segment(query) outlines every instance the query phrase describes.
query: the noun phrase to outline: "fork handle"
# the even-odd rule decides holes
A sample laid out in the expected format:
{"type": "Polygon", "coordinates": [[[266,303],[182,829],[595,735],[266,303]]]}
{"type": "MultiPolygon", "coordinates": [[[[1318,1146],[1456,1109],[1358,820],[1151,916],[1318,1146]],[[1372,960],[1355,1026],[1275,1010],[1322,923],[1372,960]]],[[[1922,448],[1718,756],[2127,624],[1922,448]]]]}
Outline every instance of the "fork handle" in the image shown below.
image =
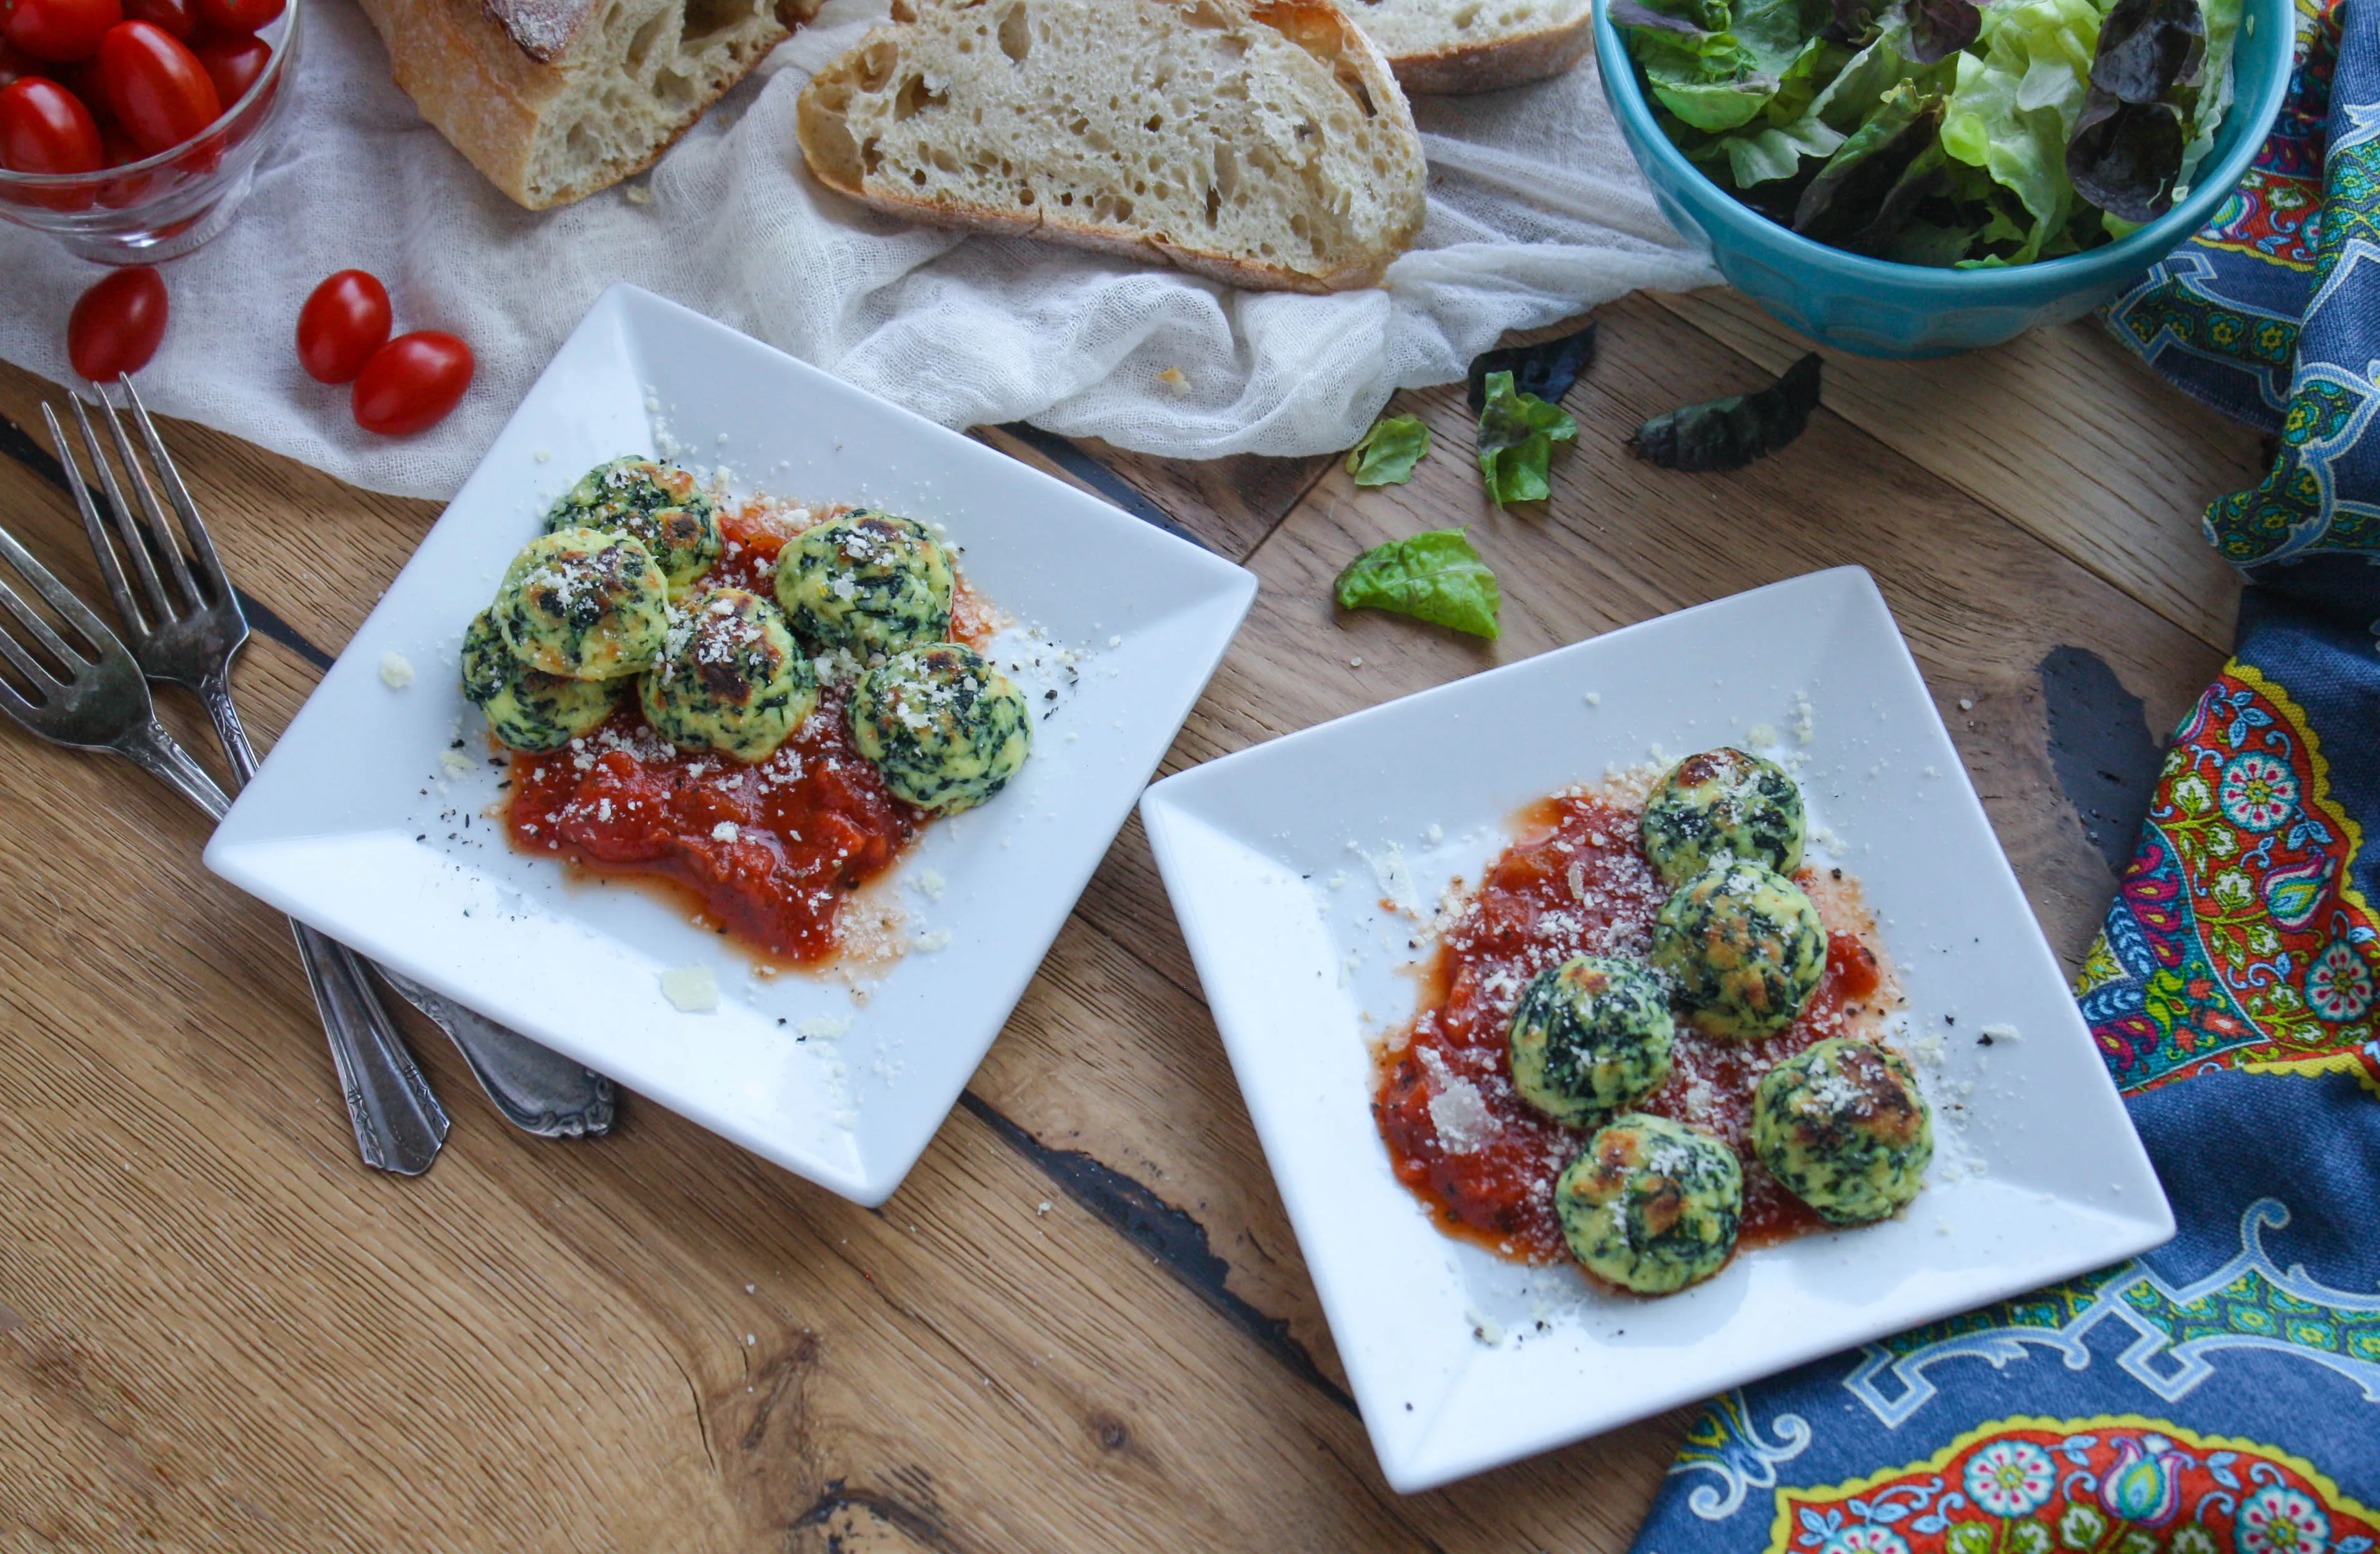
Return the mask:
{"type": "MultiPolygon", "coordinates": [[[[550,1138],[601,1137],[610,1132],[616,1113],[616,1088],[608,1078],[374,963],[363,960],[343,948],[340,953],[378,972],[381,977],[449,1036],[492,1103],[508,1121],[528,1134],[550,1138]]],[[[226,674],[205,679],[198,689],[241,786],[253,776],[259,764],[230,694],[226,674]]]]}
{"type": "MultiPolygon", "coordinates": [[[[310,928],[292,922],[298,947],[326,1033],[361,1158],[368,1166],[399,1174],[419,1175],[432,1164],[450,1125],[353,954],[310,928]]],[[[153,719],[118,742],[114,748],[219,819],[227,810],[230,801],[210,775],[153,719]]]]}
{"type": "Polygon", "coordinates": [[[329,1036],[333,1057],[363,1161],[372,1168],[411,1177],[427,1172],[442,1147],[451,1122],[416,1066],[354,953],[310,928],[292,920],[298,949],[329,1036]]]}
{"type": "Polygon", "coordinates": [[[231,801],[211,775],[152,718],[143,726],[131,731],[112,748],[171,787],[219,821],[228,811],[231,801]]]}

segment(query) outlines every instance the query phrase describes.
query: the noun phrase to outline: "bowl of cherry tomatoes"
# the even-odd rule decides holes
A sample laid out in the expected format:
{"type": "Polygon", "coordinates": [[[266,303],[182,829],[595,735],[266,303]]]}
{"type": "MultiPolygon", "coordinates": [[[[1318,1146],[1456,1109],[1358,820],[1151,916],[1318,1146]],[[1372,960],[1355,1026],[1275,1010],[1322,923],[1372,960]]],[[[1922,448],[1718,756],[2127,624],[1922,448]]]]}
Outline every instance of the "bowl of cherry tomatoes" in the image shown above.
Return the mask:
{"type": "Polygon", "coordinates": [[[0,217],[53,232],[74,252],[101,263],[142,264],[188,252],[222,230],[249,190],[256,164],[285,114],[300,38],[304,0],[0,0],[0,217]]]}

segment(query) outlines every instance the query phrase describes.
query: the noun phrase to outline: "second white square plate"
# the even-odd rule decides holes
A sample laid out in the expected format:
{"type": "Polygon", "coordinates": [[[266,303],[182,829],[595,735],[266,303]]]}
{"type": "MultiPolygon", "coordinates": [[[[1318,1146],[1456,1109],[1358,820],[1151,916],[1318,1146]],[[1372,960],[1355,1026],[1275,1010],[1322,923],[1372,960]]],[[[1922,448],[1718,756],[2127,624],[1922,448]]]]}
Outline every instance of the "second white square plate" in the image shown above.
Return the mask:
{"type": "Polygon", "coordinates": [[[1387,1478],[1400,1491],[1424,1490],[1892,1332],[2116,1261],[2165,1242],[2174,1228],[2159,1184],[1883,600],[1864,569],[1843,568],[1785,582],[1614,633],[1257,747],[1155,784],[1141,806],[1154,851],[1387,1478]],[[1381,904],[1401,893],[1427,915],[1454,876],[1477,880],[1520,807],[1577,782],[1718,746],[1775,744],[1792,759],[1812,816],[1813,856],[1859,876],[1909,1000],[1909,1037],[1936,1104],[1938,1150],[1925,1191],[1899,1220],[1742,1253],[1715,1280],[1654,1302],[1595,1293],[1573,1268],[1523,1269],[1442,1235],[1394,1175],[1371,1114],[1374,1039],[1414,1013],[1414,920],[1381,904]],[[1987,1026],[2018,1033],[1985,1047],[1973,1038],[1987,1026]]]}
{"type": "Polygon", "coordinates": [[[1257,586],[1248,572],[1010,458],[647,292],[620,285],[590,310],[280,740],[204,855],[216,873],[337,939],[812,1180],[867,1205],[888,1196],[923,1149],[1002,1026],[1235,632],[1257,586]],[[752,976],[748,961],[673,904],[637,888],[571,882],[556,861],[513,853],[490,814],[503,800],[480,720],[456,684],[459,637],[552,501],[591,466],[624,453],[660,453],[790,499],[868,504],[945,525],[966,578],[1016,625],[993,644],[1043,709],[1031,758],[1014,783],[981,809],[935,824],[876,891],[899,902],[915,948],[881,977],[752,976]],[[662,971],[708,966],[722,994],[715,1014],[683,1014],[662,995],[662,971]],[[416,671],[401,689],[382,681],[390,654],[416,671]]]}

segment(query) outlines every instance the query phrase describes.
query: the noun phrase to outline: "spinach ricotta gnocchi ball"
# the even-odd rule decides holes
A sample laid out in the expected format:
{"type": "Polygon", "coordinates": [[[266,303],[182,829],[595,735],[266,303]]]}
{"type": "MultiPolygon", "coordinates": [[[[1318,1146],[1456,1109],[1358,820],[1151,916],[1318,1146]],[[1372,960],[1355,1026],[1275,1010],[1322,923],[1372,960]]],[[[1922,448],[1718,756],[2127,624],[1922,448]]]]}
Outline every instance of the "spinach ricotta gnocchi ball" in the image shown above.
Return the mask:
{"type": "Polygon", "coordinates": [[[1751,1137],[1755,1153],[1780,1183],[1829,1222],[1849,1226],[1888,1217],[1916,1197],[1933,1150],[1930,1112],[1906,1060],[1888,1047],[1834,1037],[1815,1044],[1770,1071],[1755,1091],[1751,1137]]]}
{"type": "Polygon", "coordinates": [[[563,528],[537,538],[519,552],[503,578],[492,610],[498,630],[514,653],[531,667],[570,678],[600,681],[638,673],[660,652],[668,625],[666,579],[643,544],[631,537],[585,528],[563,528]]]}
{"type": "Polygon", "coordinates": [[[1670,1071],[1674,1032],[1666,988],[1644,967],[1620,960],[1581,956],[1540,972],[1527,983],[1517,1002],[1509,1033],[1511,1071],[1522,1098],[1558,1122],[1577,1127],[1632,1104],[1659,1086],[1670,1071]]]}
{"type": "Polygon", "coordinates": [[[945,550],[922,525],[905,517],[862,509],[847,513],[803,531],[780,551],[774,584],[777,600],[804,640],[826,649],[845,649],[865,659],[947,637],[952,626],[953,576],[945,550]]]}
{"type": "Polygon", "coordinates": [[[613,712],[617,682],[571,679],[529,667],[513,653],[496,627],[492,611],[483,611],[468,627],[461,650],[461,681],[467,698],[482,710],[495,736],[509,747],[532,752],[554,749],[597,727],[613,712]]]}
{"type": "Polygon", "coordinates": [[[637,456],[625,456],[596,467],[556,503],[544,522],[547,532],[576,528],[632,536],[645,545],[673,587],[686,585],[710,566],[722,554],[723,540],[714,504],[688,470],[637,456]]]}
{"type": "Polygon", "coordinates": [[[1642,818],[1641,832],[1645,855],[1666,884],[1676,886],[1728,856],[1759,862],[1789,877],[1803,859],[1805,822],[1802,797],[1793,780],[1776,764],[1729,747],[1690,757],[1666,773],[1650,796],[1642,818]]]}
{"type": "Polygon", "coordinates": [[[1798,1017],[1823,978],[1827,958],[1826,933],[1815,905],[1794,881],[1756,861],[1721,860],[1679,887],[1657,912],[1650,962],[1670,979],[1676,1000],[1693,1026],[1712,1037],[1748,1040],[1772,1036],[1798,1017]]]}
{"type": "Polygon", "coordinates": [[[1024,764],[1030,747],[1031,710],[1022,692],[972,650],[959,644],[941,643],[900,651],[867,672],[857,683],[848,709],[851,732],[858,752],[879,769],[894,795],[921,807],[954,813],[981,804],[999,791],[1024,764]]]}
{"type": "Polygon", "coordinates": [[[1630,1112],[1597,1130],[1585,1152],[1563,1170],[1555,1185],[1555,1206],[1571,1251],[1590,1273],[1642,1295],[1669,1294],[1708,1277],[1724,1266],[1736,1245],[1742,1204],[1742,1169],[1733,1152],[1718,1139],[1665,1118],[1630,1112]]]}
{"type": "Polygon", "coordinates": [[[776,606],[744,589],[722,587],[697,593],[674,612],[663,651],[640,679],[638,698],[650,725],[683,749],[715,749],[747,762],[763,761],[813,713],[820,700],[819,680],[808,658],[801,651],[776,606]]]}

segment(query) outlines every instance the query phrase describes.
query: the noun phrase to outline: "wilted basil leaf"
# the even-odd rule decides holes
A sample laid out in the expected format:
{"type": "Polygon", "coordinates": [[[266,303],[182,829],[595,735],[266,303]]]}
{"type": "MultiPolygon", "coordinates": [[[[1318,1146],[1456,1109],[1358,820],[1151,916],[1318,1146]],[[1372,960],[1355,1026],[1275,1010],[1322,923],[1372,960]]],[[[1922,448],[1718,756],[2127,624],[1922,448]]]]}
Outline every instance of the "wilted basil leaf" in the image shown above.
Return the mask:
{"type": "Polygon", "coordinates": [[[1550,496],[1549,467],[1553,443],[1573,440],[1577,430],[1575,422],[1557,407],[1516,390],[1512,372],[1497,370],[1487,375],[1485,401],[1478,422],[1477,455],[1488,492],[1500,507],[1509,503],[1544,500],[1550,496]]]}
{"type": "Polygon", "coordinates": [[[2194,79],[2206,45],[2205,21],[2198,0],[2119,0],[2102,22],[2090,74],[2091,85],[2124,102],[2140,105],[2159,101],[2176,85],[2194,79]]]}
{"type": "Polygon", "coordinates": [[[1409,414],[1381,418],[1348,453],[1347,468],[1360,488],[1408,481],[1416,464],[1430,449],[1430,436],[1427,427],[1417,418],[1409,414]]]}
{"type": "Polygon", "coordinates": [[[1820,398],[1821,358],[1814,352],[1795,362],[1769,389],[1686,407],[1648,419],[1628,442],[1632,451],[1659,467],[1691,472],[1735,470],[1784,447],[1801,435],[1820,398]]]}
{"type": "Polygon", "coordinates": [[[2112,215],[2136,223],[2149,221],[2169,211],[2187,141],[2178,109],[2163,103],[2128,103],[2095,87],[2088,93],[2069,143],[2065,164],[2070,182],[2081,196],[2112,215]]]}
{"type": "MultiPolygon", "coordinates": [[[[1981,30],[1981,12],[1972,0],[1909,0],[1906,12],[1910,29],[1911,49],[1908,56],[1914,65],[1931,65],[1975,42],[1981,30]]],[[[2181,0],[2194,6],[2197,0],[2181,0]]]]}
{"type": "Polygon", "coordinates": [[[1942,162],[1937,148],[1945,104],[1939,96],[1920,96],[1914,85],[1905,83],[1888,93],[1867,121],[1837,149],[1798,200],[1791,224],[1793,231],[1813,239],[1865,253],[1876,253],[1888,244],[1917,202],[1930,188],[1942,162]]]}
{"type": "Polygon", "coordinates": [[[1376,608],[1402,613],[1489,639],[1499,637],[1500,589],[1495,577],[1459,528],[1426,532],[1376,547],[1356,557],[1336,578],[1335,601],[1343,609],[1376,608]]]}
{"type": "Polygon", "coordinates": [[[1559,404],[1594,358],[1597,328],[1592,322],[1576,333],[1526,346],[1492,349],[1474,358],[1467,373],[1467,401],[1475,415],[1484,408],[1487,394],[1486,380],[1492,372],[1510,371],[1519,393],[1535,395],[1549,404],[1559,404]]]}

